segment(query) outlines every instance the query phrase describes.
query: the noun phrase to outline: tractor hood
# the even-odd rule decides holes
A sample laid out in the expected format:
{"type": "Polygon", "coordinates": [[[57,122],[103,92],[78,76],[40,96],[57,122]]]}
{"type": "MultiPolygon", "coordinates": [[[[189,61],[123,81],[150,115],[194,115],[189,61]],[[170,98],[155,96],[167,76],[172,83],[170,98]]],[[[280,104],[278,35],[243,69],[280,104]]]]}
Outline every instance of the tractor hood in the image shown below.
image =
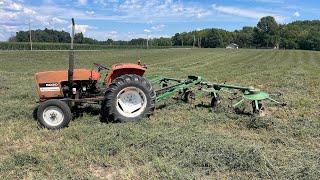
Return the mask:
{"type": "MultiPolygon", "coordinates": [[[[60,70],[58,71],[52,71],[40,72],[35,74],[36,82],[39,83],[47,83],[54,82],[58,83],[66,81],[68,81],[68,71],[66,70],[60,70]]],[[[86,69],[75,69],[74,71],[74,75],[73,79],[74,81],[81,80],[97,80],[100,78],[100,74],[99,72],[86,69]]]]}
{"type": "MultiPolygon", "coordinates": [[[[61,85],[62,82],[67,82],[68,80],[68,71],[66,70],[61,70],[59,71],[52,71],[40,72],[35,74],[35,79],[37,87],[37,92],[40,98],[40,100],[43,99],[56,98],[63,97],[63,93],[61,85]]],[[[76,81],[100,80],[100,74],[99,72],[86,69],[75,69],[74,71],[73,80],[76,81]]]]}

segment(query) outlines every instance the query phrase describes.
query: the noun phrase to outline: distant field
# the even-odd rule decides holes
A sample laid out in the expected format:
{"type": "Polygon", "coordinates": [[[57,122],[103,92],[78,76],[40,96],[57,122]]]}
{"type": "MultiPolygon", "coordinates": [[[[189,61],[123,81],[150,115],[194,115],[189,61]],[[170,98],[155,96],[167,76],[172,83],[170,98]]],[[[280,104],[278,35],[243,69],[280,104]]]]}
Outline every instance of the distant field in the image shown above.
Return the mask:
{"type": "Polygon", "coordinates": [[[91,68],[93,62],[109,65],[122,62],[135,62],[141,57],[142,61],[149,65],[147,76],[157,74],[173,77],[183,78],[190,74],[200,75],[213,82],[226,82],[254,86],[269,92],[284,92],[284,99],[289,103],[288,107],[281,109],[272,108],[268,116],[257,118],[247,115],[236,114],[226,107],[221,107],[215,112],[192,105],[180,103],[170,100],[165,107],[157,110],[155,116],[137,123],[117,124],[100,123],[99,115],[87,114],[71,122],[69,127],[60,131],[49,131],[45,129],[39,129],[32,115],[37,99],[35,92],[34,72],[67,68],[68,52],[56,52],[0,51],[0,178],[30,178],[46,179],[55,177],[63,179],[68,178],[94,179],[99,177],[131,179],[204,179],[225,179],[229,177],[245,179],[259,178],[284,179],[320,179],[320,52],[304,51],[242,50],[230,51],[223,49],[179,49],[129,50],[120,49],[92,52],[76,52],[76,66],[91,68]]]}

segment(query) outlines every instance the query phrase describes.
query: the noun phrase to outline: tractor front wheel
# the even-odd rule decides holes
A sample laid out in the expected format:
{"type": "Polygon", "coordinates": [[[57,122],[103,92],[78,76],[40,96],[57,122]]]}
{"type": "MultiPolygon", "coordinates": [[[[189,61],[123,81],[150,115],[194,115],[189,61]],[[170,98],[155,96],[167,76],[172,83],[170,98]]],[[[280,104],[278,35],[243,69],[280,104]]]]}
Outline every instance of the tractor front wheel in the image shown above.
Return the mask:
{"type": "Polygon", "coordinates": [[[51,129],[60,129],[65,127],[68,126],[68,125],[72,118],[72,114],[70,109],[68,105],[64,102],[59,100],[47,100],[39,105],[37,112],[37,118],[40,125],[46,128],[51,129]]]}
{"type": "Polygon", "coordinates": [[[150,83],[144,78],[140,76],[131,74],[129,75],[124,75],[117,78],[111,83],[107,89],[104,100],[102,104],[101,111],[102,120],[106,121],[121,122],[127,122],[141,120],[142,118],[149,117],[154,112],[156,95],[150,83]]]}

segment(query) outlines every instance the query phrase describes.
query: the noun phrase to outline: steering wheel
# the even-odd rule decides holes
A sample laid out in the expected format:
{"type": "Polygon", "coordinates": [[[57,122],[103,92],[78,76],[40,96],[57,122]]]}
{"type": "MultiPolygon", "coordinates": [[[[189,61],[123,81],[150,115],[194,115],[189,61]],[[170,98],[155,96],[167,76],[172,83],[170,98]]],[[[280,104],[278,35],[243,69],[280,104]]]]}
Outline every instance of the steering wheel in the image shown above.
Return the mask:
{"type": "Polygon", "coordinates": [[[97,67],[99,71],[104,70],[109,70],[109,68],[104,66],[105,65],[102,65],[98,63],[93,63],[95,67],[96,66],[97,67]]]}

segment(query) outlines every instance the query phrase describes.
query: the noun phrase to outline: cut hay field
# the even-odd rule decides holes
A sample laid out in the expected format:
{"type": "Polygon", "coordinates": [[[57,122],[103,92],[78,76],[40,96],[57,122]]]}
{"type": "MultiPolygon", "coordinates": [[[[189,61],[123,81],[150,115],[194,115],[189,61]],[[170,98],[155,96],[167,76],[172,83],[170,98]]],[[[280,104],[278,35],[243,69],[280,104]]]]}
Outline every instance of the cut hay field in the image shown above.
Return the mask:
{"type": "Polygon", "coordinates": [[[33,117],[33,111],[36,106],[37,97],[35,91],[34,72],[67,68],[68,52],[38,52],[0,51],[0,179],[16,179],[20,178],[33,179],[96,179],[100,178],[119,179],[241,179],[320,179],[320,52],[303,51],[243,50],[231,51],[220,49],[193,49],[127,50],[118,49],[93,52],[76,52],[76,67],[92,67],[93,62],[109,65],[121,62],[136,62],[139,57],[149,66],[147,75],[159,74],[171,77],[183,78],[190,74],[200,75],[213,82],[226,82],[244,85],[251,85],[269,92],[281,91],[284,95],[284,100],[288,102],[288,106],[279,110],[273,106],[266,117],[257,117],[241,114],[236,114],[226,107],[221,107],[214,113],[208,109],[171,100],[163,107],[156,110],[156,114],[150,118],[139,122],[122,124],[118,123],[112,124],[101,123],[98,115],[85,114],[71,122],[68,128],[57,131],[51,131],[39,128],[33,117]]]}

